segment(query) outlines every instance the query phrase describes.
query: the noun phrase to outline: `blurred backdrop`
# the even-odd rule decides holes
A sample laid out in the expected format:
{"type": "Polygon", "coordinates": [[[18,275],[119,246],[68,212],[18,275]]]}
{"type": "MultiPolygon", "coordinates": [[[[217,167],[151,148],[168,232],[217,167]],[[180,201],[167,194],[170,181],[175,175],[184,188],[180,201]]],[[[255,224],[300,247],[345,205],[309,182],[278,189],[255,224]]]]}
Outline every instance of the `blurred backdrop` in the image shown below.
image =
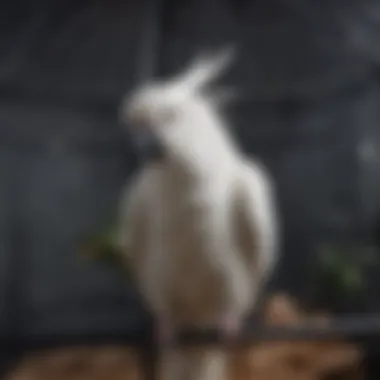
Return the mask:
{"type": "Polygon", "coordinates": [[[244,151],[262,159],[274,175],[277,184],[284,230],[283,259],[272,285],[274,289],[288,291],[307,303],[341,312],[369,312],[379,310],[377,262],[379,254],[376,237],[380,216],[380,2],[373,0],[232,0],[128,0],[1,0],[0,5],[0,340],[10,336],[22,339],[49,333],[71,334],[97,331],[117,333],[138,328],[145,317],[131,288],[118,271],[101,263],[84,261],[78,256],[77,240],[99,230],[113,214],[121,187],[139,164],[115,116],[122,96],[147,75],[167,75],[182,67],[199,49],[219,46],[229,42],[238,42],[239,60],[225,81],[238,86],[244,96],[227,111],[244,151]]]}

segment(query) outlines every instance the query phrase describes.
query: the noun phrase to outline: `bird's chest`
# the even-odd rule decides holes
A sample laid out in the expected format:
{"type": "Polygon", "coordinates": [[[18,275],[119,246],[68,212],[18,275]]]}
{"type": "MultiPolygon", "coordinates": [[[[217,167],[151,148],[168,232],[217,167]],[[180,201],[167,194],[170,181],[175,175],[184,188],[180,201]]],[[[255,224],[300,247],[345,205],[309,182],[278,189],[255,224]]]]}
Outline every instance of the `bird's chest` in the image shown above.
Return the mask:
{"type": "Polygon", "coordinates": [[[152,247],[158,263],[155,269],[161,273],[161,284],[167,293],[170,310],[180,316],[181,320],[188,317],[196,318],[195,312],[199,313],[204,312],[210,307],[214,308],[211,303],[217,301],[216,294],[220,288],[218,279],[219,273],[216,256],[221,254],[226,247],[227,228],[227,223],[223,222],[228,213],[223,208],[223,203],[217,195],[201,197],[186,196],[172,195],[167,198],[163,197],[163,201],[156,210],[155,218],[156,228],[155,247],[152,247]],[[164,267],[159,263],[165,263],[164,267]]]}
{"type": "MultiPolygon", "coordinates": [[[[180,270],[180,266],[186,266],[188,270],[196,265],[198,256],[203,257],[207,250],[211,238],[210,233],[210,220],[215,212],[212,202],[204,202],[197,201],[184,197],[177,197],[180,199],[170,199],[162,204],[162,209],[156,215],[157,230],[158,232],[157,240],[160,246],[161,254],[167,256],[166,258],[172,263],[176,270],[180,270]]],[[[201,266],[200,262],[197,266],[201,266]]]]}

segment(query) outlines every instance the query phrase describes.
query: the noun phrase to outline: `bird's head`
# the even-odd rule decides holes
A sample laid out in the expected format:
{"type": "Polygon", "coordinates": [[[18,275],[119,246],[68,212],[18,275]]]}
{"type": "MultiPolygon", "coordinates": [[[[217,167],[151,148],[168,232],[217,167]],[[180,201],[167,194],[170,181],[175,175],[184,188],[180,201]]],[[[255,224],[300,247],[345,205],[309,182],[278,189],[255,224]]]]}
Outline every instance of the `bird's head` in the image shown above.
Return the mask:
{"type": "Polygon", "coordinates": [[[165,158],[190,160],[197,159],[203,160],[213,152],[217,152],[223,139],[223,123],[217,108],[235,96],[234,92],[211,86],[230,65],[234,57],[234,48],[225,48],[217,53],[197,56],[184,71],[169,79],[158,81],[152,81],[138,86],[121,104],[120,113],[121,120],[126,126],[135,145],[140,153],[149,158],[165,158]]]}

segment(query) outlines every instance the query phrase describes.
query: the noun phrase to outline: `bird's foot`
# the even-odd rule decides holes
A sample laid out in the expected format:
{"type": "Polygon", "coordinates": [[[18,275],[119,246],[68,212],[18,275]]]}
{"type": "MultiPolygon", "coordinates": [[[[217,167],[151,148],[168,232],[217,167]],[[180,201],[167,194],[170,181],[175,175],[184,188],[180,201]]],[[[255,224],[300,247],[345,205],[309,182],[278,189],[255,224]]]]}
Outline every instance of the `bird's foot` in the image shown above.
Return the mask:
{"type": "Polygon", "coordinates": [[[241,330],[241,322],[239,318],[230,312],[229,314],[225,315],[221,320],[219,326],[222,338],[222,339],[228,343],[232,343],[236,341],[240,334],[241,330]]]}
{"type": "Polygon", "coordinates": [[[156,341],[161,345],[166,346],[171,345],[174,341],[174,333],[173,328],[169,321],[165,320],[159,320],[157,324],[156,333],[156,341]]]}

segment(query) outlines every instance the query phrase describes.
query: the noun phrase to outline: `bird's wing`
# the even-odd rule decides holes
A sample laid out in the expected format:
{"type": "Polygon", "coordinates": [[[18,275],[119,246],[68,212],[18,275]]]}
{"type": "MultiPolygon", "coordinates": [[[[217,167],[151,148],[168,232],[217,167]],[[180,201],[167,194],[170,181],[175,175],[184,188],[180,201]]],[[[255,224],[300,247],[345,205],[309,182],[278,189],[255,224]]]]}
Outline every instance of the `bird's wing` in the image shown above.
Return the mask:
{"type": "Polygon", "coordinates": [[[151,225],[152,211],[151,207],[157,202],[154,191],[157,186],[156,177],[154,171],[147,169],[144,170],[135,178],[131,182],[121,199],[120,210],[118,241],[124,260],[125,264],[128,268],[137,290],[145,301],[148,307],[157,315],[162,315],[166,313],[166,294],[162,292],[161,281],[162,281],[161,270],[163,263],[157,262],[159,256],[150,254],[153,241],[151,225]]]}
{"type": "Polygon", "coordinates": [[[249,162],[243,170],[242,179],[237,185],[234,198],[233,213],[233,226],[239,250],[252,276],[260,281],[266,280],[269,276],[277,261],[279,239],[278,232],[278,219],[275,199],[274,194],[274,187],[271,179],[267,172],[260,164],[253,162],[249,162]]]}

